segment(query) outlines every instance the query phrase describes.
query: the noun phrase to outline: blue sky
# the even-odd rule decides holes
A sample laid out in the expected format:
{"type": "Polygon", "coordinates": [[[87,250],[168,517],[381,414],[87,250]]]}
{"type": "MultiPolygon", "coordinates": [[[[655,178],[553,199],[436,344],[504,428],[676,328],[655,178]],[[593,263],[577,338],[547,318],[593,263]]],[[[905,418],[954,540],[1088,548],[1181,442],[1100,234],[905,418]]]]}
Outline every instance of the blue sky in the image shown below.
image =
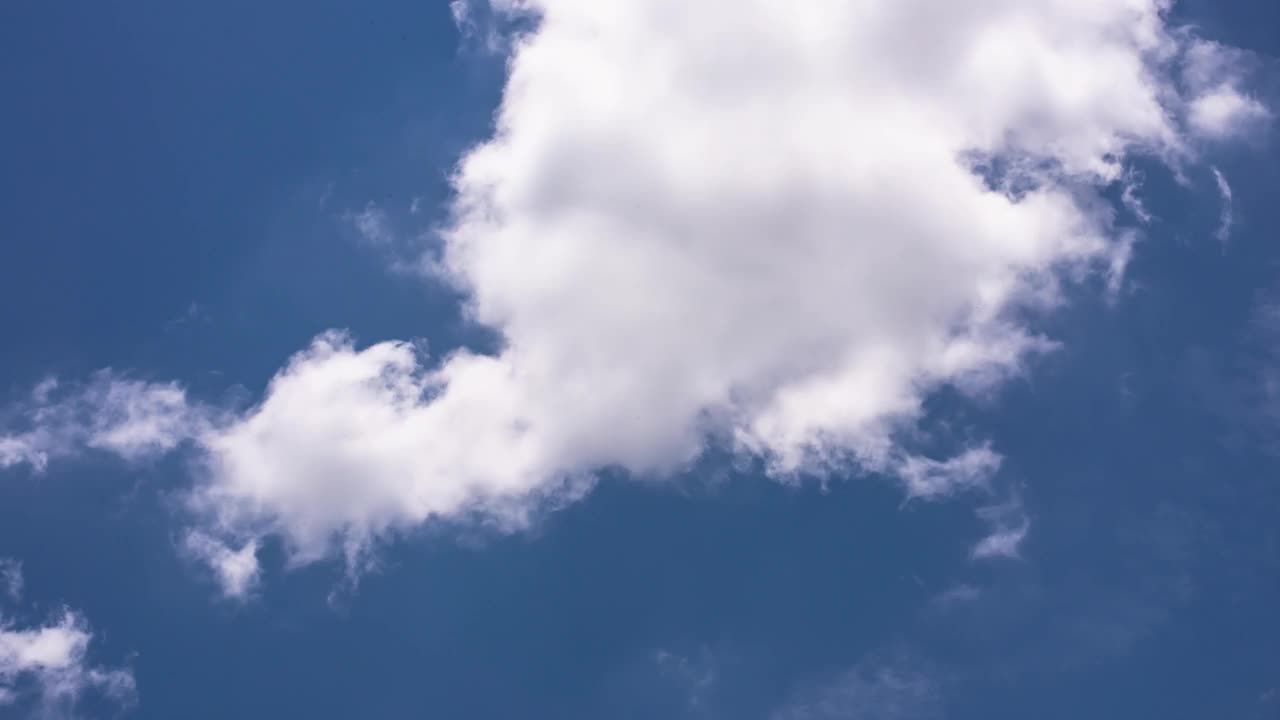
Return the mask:
{"type": "MultiPolygon", "coordinates": [[[[709,1],[679,23],[647,14],[644,3],[537,0],[531,14],[442,2],[175,5],[7,3],[0,11],[0,75],[8,97],[0,123],[0,557],[22,582],[0,600],[0,717],[633,718],[1280,718],[1280,306],[1275,109],[1280,8],[1259,0],[1099,3],[1096,17],[1040,1],[1025,36],[1008,34],[1003,10],[965,12],[937,34],[916,20],[948,6],[917,0],[883,26],[885,46],[709,1]],[[999,63],[938,80],[930,62],[991,32],[999,63]],[[29,641],[75,636],[85,647],[36,659],[29,641]],[[1013,72],[1042,52],[1062,62],[1033,77],[1013,72]],[[1113,56],[1136,61],[1146,73],[1104,72],[1113,56]],[[1156,21],[1164,45],[1144,45],[1140,22],[1156,21]],[[953,148],[987,164],[963,168],[953,148]]],[[[849,4],[813,0],[811,10],[838,28],[864,21],[849,4]]]]}

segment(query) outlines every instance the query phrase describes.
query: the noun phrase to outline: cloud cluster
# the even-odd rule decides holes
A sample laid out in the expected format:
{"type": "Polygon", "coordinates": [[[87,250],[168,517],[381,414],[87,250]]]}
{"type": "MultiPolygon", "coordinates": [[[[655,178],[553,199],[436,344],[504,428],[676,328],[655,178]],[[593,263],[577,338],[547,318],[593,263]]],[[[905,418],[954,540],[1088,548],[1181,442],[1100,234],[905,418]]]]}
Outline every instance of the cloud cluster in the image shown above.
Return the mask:
{"type": "MultiPolygon", "coordinates": [[[[130,387],[129,403],[111,394],[116,378],[95,380],[97,407],[124,407],[106,425],[52,412],[54,430],[0,438],[0,463],[43,463],[73,438],[126,455],[171,448],[183,434],[196,440],[204,463],[191,505],[201,527],[188,546],[212,564],[231,594],[247,593],[257,575],[253,552],[262,537],[279,537],[294,564],[339,555],[357,569],[376,541],[433,520],[477,517],[505,528],[522,527],[539,507],[577,497],[602,467],[658,476],[684,468],[713,443],[762,459],[776,477],[874,472],[899,477],[910,495],[929,498],[983,485],[1000,463],[985,444],[925,458],[902,441],[923,417],[925,400],[943,386],[980,394],[1025,371],[1027,359],[1054,346],[1035,329],[1035,317],[1060,303],[1062,282],[1118,283],[1133,241],[1099,191],[1128,179],[1127,161],[1136,153],[1181,163],[1194,156],[1197,138],[1231,136],[1265,111],[1245,94],[1236,54],[1167,24],[1165,0],[811,0],[783,3],[754,0],[492,0],[482,10],[528,30],[512,44],[508,78],[493,137],[464,154],[455,172],[453,209],[429,268],[467,293],[469,316],[500,334],[503,348],[493,356],[461,351],[430,361],[410,343],[387,342],[361,349],[343,333],[323,334],[279,371],[259,403],[241,417],[212,422],[171,386],[130,387]],[[163,422],[142,422],[142,410],[154,411],[163,422]]],[[[471,23],[481,3],[452,3],[460,25],[471,23]]],[[[974,553],[1010,555],[1016,538],[974,553]]]]}
{"type": "MultiPolygon", "coordinates": [[[[134,678],[130,670],[96,667],[87,660],[93,635],[85,619],[74,611],[64,610],[47,624],[21,627],[0,613],[0,713],[30,711],[33,717],[59,718],[72,716],[77,706],[87,694],[94,693],[119,705],[128,705],[133,702],[136,690],[134,678]]],[[[17,600],[22,587],[19,563],[7,559],[4,563],[11,600],[17,600]]]]}

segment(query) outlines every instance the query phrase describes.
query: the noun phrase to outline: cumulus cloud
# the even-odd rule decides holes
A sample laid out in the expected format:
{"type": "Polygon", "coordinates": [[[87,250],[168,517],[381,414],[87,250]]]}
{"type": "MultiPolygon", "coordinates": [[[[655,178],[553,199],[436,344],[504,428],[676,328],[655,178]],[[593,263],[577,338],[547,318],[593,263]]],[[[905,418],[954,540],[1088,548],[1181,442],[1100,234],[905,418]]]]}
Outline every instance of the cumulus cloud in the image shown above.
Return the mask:
{"type": "MultiPolygon", "coordinates": [[[[74,611],[64,610],[46,624],[22,627],[0,612],[0,714],[11,712],[30,713],[33,717],[60,718],[73,716],[80,701],[88,694],[95,694],[121,706],[133,703],[136,688],[132,672],[127,669],[98,667],[88,662],[89,648],[93,635],[85,619],[74,611]]],[[[5,570],[12,600],[17,600],[21,591],[20,565],[9,560],[5,570]]]]}
{"type": "Polygon", "coordinates": [[[73,456],[89,449],[107,452],[129,461],[137,461],[171,451],[179,444],[199,433],[209,422],[209,411],[188,402],[185,391],[177,383],[151,383],[125,378],[106,370],[98,373],[86,384],[66,387],[53,378],[38,384],[27,399],[11,409],[5,426],[0,426],[0,468],[24,464],[39,472],[44,470],[51,459],[73,456]]]}
{"type": "MultiPolygon", "coordinates": [[[[492,356],[464,351],[428,360],[410,343],[386,342],[362,349],[340,332],[323,335],[280,370],[259,404],[240,418],[201,425],[182,412],[176,425],[196,438],[205,462],[191,505],[212,544],[196,543],[218,572],[233,555],[232,587],[251,587],[247,549],[266,535],[280,537],[295,565],[335,555],[358,567],[378,541],[435,519],[477,518],[504,528],[521,528],[539,508],[580,496],[601,467],[659,476],[687,467],[712,442],[762,459],[776,477],[880,472],[901,479],[909,495],[930,499],[985,484],[1000,458],[983,443],[929,458],[905,441],[923,417],[925,399],[942,387],[987,394],[1054,345],[1036,330],[1035,318],[1060,303],[1065,281],[1116,287],[1134,241],[1099,191],[1130,178],[1128,161],[1135,153],[1183,163],[1199,134],[1232,135],[1244,116],[1212,110],[1214,93],[1242,92],[1234,55],[1167,24],[1165,0],[810,0],[788,3],[733,0],[473,0],[450,3],[460,27],[471,27],[481,11],[524,31],[511,48],[508,79],[492,138],[464,154],[453,177],[454,199],[431,270],[466,292],[469,317],[501,335],[503,348],[492,356]]],[[[17,439],[0,456],[35,463],[52,443],[17,439]]],[[[118,433],[152,449],[172,433],[118,433]]],[[[1011,536],[982,553],[1000,554],[1018,542],[1011,536]]]]}

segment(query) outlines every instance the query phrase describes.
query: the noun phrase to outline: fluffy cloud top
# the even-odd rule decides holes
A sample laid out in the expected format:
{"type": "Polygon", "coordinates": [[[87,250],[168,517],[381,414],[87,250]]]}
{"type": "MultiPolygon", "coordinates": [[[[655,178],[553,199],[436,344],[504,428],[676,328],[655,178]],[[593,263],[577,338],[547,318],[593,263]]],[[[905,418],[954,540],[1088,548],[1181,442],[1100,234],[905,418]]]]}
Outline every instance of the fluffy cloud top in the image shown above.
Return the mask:
{"type": "MultiPolygon", "coordinates": [[[[242,417],[215,424],[181,407],[179,390],[162,387],[138,394],[167,421],[153,426],[126,412],[106,426],[64,421],[60,433],[123,452],[172,446],[174,427],[195,436],[206,462],[191,504],[204,526],[191,550],[212,563],[232,591],[252,586],[254,544],[267,534],[281,538],[296,564],[340,553],[355,567],[377,540],[437,518],[477,517],[518,528],[535,508],[577,496],[601,467],[655,476],[680,469],[715,442],[763,459],[776,476],[876,471],[900,477],[912,496],[934,497],[985,484],[1000,458],[983,445],[941,459],[915,456],[899,440],[922,417],[924,399],[944,385],[980,393],[1023,371],[1026,358],[1053,346],[1034,329],[1034,316],[1060,302],[1059,283],[1093,277],[1114,285],[1133,242],[1098,191],[1126,178],[1126,161],[1136,152],[1181,163],[1193,155],[1194,137],[1230,135],[1250,112],[1233,53],[1167,25],[1164,0],[811,0],[783,3],[754,0],[492,0],[483,13],[533,28],[511,45],[510,72],[493,137],[465,154],[455,171],[453,211],[430,269],[467,292],[470,316],[505,339],[495,356],[459,351],[430,365],[410,344],[390,342],[359,349],[344,334],[326,333],[279,371],[261,402],[242,417]]],[[[0,440],[0,462],[42,462],[60,443],[32,434],[0,440]]],[[[475,23],[474,3],[452,3],[460,22],[475,23]]],[[[1011,540],[977,555],[1012,554],[1011,540]]]]}

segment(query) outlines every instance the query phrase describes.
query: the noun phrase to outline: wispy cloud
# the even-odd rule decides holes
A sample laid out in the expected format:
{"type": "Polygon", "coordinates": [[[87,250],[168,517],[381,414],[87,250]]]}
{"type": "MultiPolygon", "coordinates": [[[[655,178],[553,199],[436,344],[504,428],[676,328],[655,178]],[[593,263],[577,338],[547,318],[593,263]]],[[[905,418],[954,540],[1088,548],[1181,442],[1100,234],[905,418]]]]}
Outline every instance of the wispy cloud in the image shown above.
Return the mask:
{"type": "Polygon", "coordinates": [[[975,559],[1016,558],[1020,556],[1020,547],[1030,530],[1031,523],[1025,512],[1021,500],[1016,496],[1006,502],[979,509],[978,516],[988,523],[991,532],[971,548],[971,557],[975,559]]]}
{"type": "Polygon", "coordinates": [[[1001,459],[989,446],[981,446],[941,461],[917,456],[908,456],[896,467],[895,472],[903,480],[908,497],[926,499],[951,496],[959,492],[975,489],[988,489],[990,477],[999,470],[1001,459]]]}
{"type": "Polygon", "coordinates": [[[35,387],[27,399],[8,409],[8,422],[0,426],[0,468],[24,464],[41,473],[52,459],[74,456],[88,450],[98,450],[116,455],[128,461],[138,461],[164,454],[197,435],[209,426],[211,415],[209,410],[188,403],[185,390],[176,383],[154,383],[122,377],[107,369],[94,375],[88,383],[68,385],[55,379],[46,380],[35,387]]]}
{"type": "MultiPolygon", "coordinates": [[[[23,625],[0,611],[0,714],[16,713],[20,716],[53,720],[74,717],[82,700],[92,693],[119,707],[129,707],[136,699],[136,686],[132,671],[124,668],[108,668],[92,664],[88,657],[93,636],[90,626],[82,615],[65,608],[44,624],[23,625]]],[[[22,584],[20,564],[7,560],[3,570],[11,601],[20,599],[22,584]]]]}
{"type": "Polygon", "coordinates": [[[932,675],[926,672],[921,661],[911,656],[899,654],[885,657],[874,656],[849,669],[798,691],[789,702],[769,715],[772,720],[859,720],[863,718],[879,720],[930,720],[944,717],[944,704],[940,686],[932,675]]]}
{"type": "Polygon", "coordinates": [[[374,246],[389,246],[395,242],[395,235],[390,225],[390,221],[385,210],[373,203],[369,203],[360,212],[348,213],[343,216],[357,232],[362,241],[374,246]]]}
{"type": "Polygon", "coordinates": [[[1135,170],[1131,170],[1125,174],[1123,181],[1121,202],[1140,223],[1147,224],[1151,222],[1153,218],[1142,199],[1140,193],[1142,185],[1142,175],[1135,170]]]}
{"type": "Polygon", "coordinates": [[[24,581],[21,563],[13,558],[0,558],[0,587],[12,602],[21,599],[24,588],[24,581]]]}
{"type": "Polygon", "coordinates": [[[459,33],[464,49],[500,56],[510,52],[514,37],[522,27],[519,20],[533,12],[534,6],[521,0],[450,0],[449,9],[459,33]]]}
{"type": "Polygon", "coordinates": [[[223,542],[202,532],[193,530],[187,533],[183,542],[183,550],[193,559],[211,570],[223,596],[230,599],[241,601],[247,600],[257,588],[261,577],[261,568],[257,557],[258,543],[251,539],[238,549],[229,547],[223,542]]]}
{"type": "Polygon", "coordinates": [[[1219,218],[1219,223],[1214,235],[1219,242],[1225,244],[1229,239],[1233,221],[1233,195],[1232,190],[1226,178],[1217,168],[1211,168],[1221,200],[1221,206],[1219,218]]]}
{"type": "Polygon", "coordinates": [[[1221,140],[1248,133],[1271,120],[1272,113],[1264,104],[1245,90],[1246,70],[1249,65],[1247,52],[1214,42],[1196,39],[1185,47],[1183,79],[1190,91],[1187,107],[1187,120],[1192,133],[1211,140],[1221,140]]]}
{"type": "Polygon", "coordinates": [[[684,654],[663,649],[655,653],[654,660],[660,672],[678,684],[685,695],[688,706],[693,710],[705,710],[712,692],[719,679],[720,670],[714,654],[709,650],[705,648],[693,654],[684,654]]]}
{"type": "Polygon", "coordinates": [[[952,586],[935,596],[933,603],[937,608],[944,609],[957,605],[978,600],[982,594],[980,588],[967,583],[963,583],[952,586]]]}

